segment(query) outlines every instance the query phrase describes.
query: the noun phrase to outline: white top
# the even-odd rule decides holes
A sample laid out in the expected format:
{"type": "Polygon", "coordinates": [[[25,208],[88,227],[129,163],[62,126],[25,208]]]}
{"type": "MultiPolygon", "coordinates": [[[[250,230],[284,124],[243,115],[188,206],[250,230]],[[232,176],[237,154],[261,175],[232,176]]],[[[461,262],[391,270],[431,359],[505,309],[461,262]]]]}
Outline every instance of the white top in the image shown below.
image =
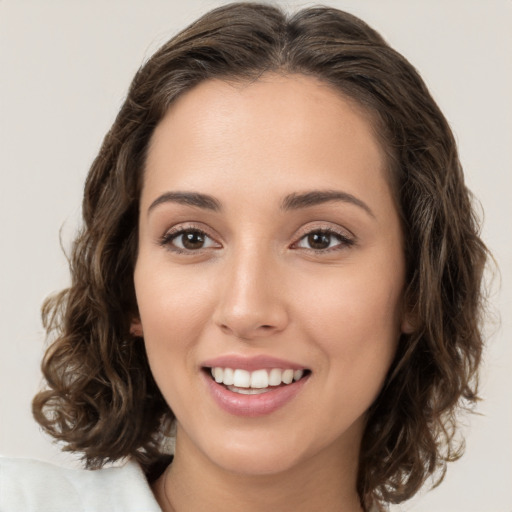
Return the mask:
{"type": "Polygon", "coordinates": [[[0,457],[0,512],[162,512],[139,465],[132,461],[121,467],[109,468],[91,471],[86,470],[61,468],[48,463],[29,459],[17,459],[0,457]]]}

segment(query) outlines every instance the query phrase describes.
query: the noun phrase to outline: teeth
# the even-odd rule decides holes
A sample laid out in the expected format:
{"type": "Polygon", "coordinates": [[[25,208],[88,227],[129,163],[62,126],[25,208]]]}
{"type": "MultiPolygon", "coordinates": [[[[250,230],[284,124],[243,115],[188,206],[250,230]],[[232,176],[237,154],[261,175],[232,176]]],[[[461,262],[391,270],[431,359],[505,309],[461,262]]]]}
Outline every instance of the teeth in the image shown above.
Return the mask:
{"type": "Polygon", "coordinates": [[[290,384],[294,381],[300,380],[304,374],[304,370],[283,369],[275,368],[268,370],[262,369],[251,372],[241,369],[233,369],[229,368],[213,367],[210,372],[216,382],[226,385],[230,390],[234,391],[240,388],[239,392],[243,394],[255,394],[271,386],[274,387],[282,384],[290,384]]]}
{"type": "Polygon", "coordinates": [[[258,370],[251,373],[250,386],[252,388],[267,388],[269,384],[269,378],[268,374],[266,370],[262,369],[263,370],[258,370]]]}
{"type": "Polygon", "coordinates": [[[282,375],[282,379],[283,383],[288,384],[290,384],[293,380],[294,375],[294,371],[291,369],[287,369],[283,371],[282,375]]]}
{"type": "Polygon", "coordinates": [[[233,385],[234,383],[234,373],[233,369],[229,368],[225,368],[224,371],[223,379],[223,383],[226,385],[233,385]]]}
{"type": "Polygon", "coordinates": [[[269,385],[272,386],[276,386],[280,385],[282,381],[281,376],[282,378],[282,370],[277,368],[275,368],[270,370],[269,379],[269,385]]]}
{"type": "Polygon", "coordinates": [[[216,382],[218,383],[222,383],[223,381],[223,376],[224,372],[222,368],[218,367],[217,367],[213,369],[213,376],[216,382]]]}
{"type": "Polygon", "coordinates": [[[250,386],[250,379],[251,375],[248,371],[240,369],[235,369],[234,372],[233,381],[233,385],[237,387],[245,388],[249,388],[250,386]]]}
{"type": "Polygon", "coordinates": [[[265,393],[267,391],[264,389],[244,388],[239,388],[232,386],[227,386],[227,387],[230,391],[235,392],[240,394],[253,395],[265,393]]]}

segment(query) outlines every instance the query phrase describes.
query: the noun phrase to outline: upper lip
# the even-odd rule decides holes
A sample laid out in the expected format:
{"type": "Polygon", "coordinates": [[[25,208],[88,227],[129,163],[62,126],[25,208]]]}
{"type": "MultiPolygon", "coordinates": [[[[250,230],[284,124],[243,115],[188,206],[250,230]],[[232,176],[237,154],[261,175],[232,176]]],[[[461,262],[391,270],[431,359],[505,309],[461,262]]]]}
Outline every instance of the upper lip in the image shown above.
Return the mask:
{"type": "Polygon", "coordinates": [[[211,368],[216,367],[237,369],[241,369],[249,371],[254,371],[260,369],[270,369],[274,368],[300,370],[306,370],[305,366],[294,362],[281,359],[266,355],[261,355],[249,357],[237,355],[225,355],[210,359],[203,362],[200,366],[211,368]]]}

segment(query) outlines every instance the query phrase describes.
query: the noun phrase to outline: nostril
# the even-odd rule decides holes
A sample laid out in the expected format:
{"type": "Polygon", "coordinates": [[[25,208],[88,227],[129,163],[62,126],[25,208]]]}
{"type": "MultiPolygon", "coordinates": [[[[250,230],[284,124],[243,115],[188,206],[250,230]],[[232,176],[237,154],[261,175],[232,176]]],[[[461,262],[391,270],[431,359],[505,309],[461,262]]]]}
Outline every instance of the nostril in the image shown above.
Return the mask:
{"type": "Polygon", "coordinates": [[[275,324],[264,324],[256,321],[252,322],[248,319],[235,319],[231,322],[218,322],[218,327],[224,334],[229,335],[244,341],[250,341],[259,337],[272,335],[280,330],[279,326],[275,324]]]}

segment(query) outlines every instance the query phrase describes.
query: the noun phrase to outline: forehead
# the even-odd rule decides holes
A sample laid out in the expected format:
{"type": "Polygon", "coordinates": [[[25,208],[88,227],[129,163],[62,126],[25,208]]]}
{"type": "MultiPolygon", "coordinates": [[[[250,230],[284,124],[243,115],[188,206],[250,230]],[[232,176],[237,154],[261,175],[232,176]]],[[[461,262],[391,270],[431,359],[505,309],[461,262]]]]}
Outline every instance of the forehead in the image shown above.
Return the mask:
{"type": "Polygon", "coordinates": [[[195,189],[208,188],[217,192],[231,191],[234,178],[253,190],[263,180],[286,195],[292,185],[295,190],[310,188],[336,188],[343,173],[352,174],[349,193],[360,192],[366,187],[376,189],[376,176],[378,187],[388,192],[386,182],[386,159],[374,131],[370,117],[357,103],[318,79],[301,75],[286,75],[267,74],[254,82],[229,82],[218,80],[207,80],[185,93],[173,104],[155,130],[148,153],[144,189],[166,188],[171,189],[195,189]]]}
{"type": "MultiPolygon", "coordinates": [[[[369,127],[374,132],[378,123],[377,116],[355,99],[316,77],[299,74],[288,74],[266,73],[255,81],[210,79],[202,82],[183,93],[173,102],[159,125],[181,124],[182,128],[206,126],[212,122],[221,124],[223,120],[228,123],[245,115],[251,117],[251,129],[261,131],[265,128],[264,124],[254,124],[259,120],[265,121],[264,117],[271,118],[278,112],[284,122],[291,119],[297,124],[302,116],[309,125],[312,120],[310,115],[313,111],[319,116],[325,116],[325,122],[332,122],[335,118],[329,115],[338,107],[351,112],[352,129],[355,128],[354,118],[359,116],[366,131],[369,127]]],[[[154,141],[160,131],[158,127],[152,141],[154,141]]],[[[338,121],[344,121],[341,116],[338,121]]]]}

